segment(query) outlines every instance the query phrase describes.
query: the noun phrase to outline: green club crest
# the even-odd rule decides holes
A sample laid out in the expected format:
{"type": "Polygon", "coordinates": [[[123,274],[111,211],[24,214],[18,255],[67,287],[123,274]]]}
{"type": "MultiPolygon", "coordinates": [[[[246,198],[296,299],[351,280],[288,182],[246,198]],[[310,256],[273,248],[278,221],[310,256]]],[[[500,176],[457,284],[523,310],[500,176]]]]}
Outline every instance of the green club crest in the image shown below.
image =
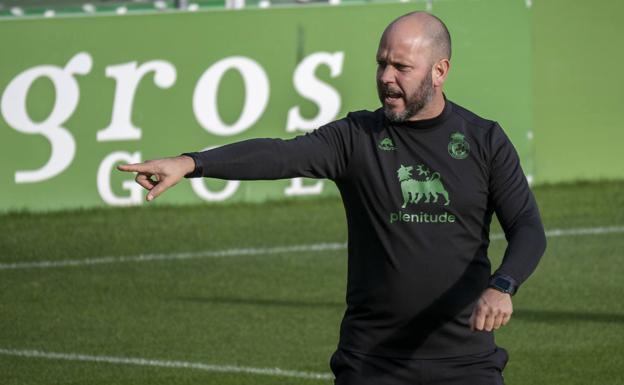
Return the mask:
{"type": "Polygon", "coordinates": [[[390,138],[386,137],[387,138],[382,139],[378,145],[378,148],[385,151],[391,151],[396,150],[396,147],[390,138]]]}
{"type": "Polygon", "coordinates": [[[451,140],[448,145],[448,151],[451,156],[456,159],[465,159],[468,155],[470,148],[469,143],[465,139],[464,135],[459,132],[454,132],[456,133],[451,134],[451,140]]]}

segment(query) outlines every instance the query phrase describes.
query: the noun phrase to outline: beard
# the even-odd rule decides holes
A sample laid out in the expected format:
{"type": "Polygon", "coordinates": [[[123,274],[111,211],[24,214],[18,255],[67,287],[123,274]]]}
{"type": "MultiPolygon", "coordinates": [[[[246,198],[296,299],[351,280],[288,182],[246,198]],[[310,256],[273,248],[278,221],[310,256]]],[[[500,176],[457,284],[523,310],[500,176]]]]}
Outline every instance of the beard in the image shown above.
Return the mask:
{"type": "Polygon", "coordinates": [[[385,96],[389,94],[394,95],[400,94],[400,91],[396,89],[387,87],[382,84],[377,84],[378,95],[384,109],[385,116],[392,122],[396,123],[405,122],[422,110],[426,106],[427,106],[433,97],[434,93],[434,89],[430,72],[421,81],[419,85],[413,93],[409,95],[403,95],[405,108],[400,112],[393,111],[389,106],[384,103],[385,96]]]}

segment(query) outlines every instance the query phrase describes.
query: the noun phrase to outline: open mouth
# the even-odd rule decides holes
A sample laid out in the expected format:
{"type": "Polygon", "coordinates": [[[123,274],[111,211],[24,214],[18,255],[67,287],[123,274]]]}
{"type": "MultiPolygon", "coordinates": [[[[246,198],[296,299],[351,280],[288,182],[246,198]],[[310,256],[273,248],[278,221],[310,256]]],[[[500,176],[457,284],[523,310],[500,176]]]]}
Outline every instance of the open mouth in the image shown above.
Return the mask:
{"type": "Polygon", "coordinates": [[[387,103],[393,104],[397,102],[402,96],[402,94],[400,91],[392,89],[385,89],[384,91],[383,89],[384,102],[387,103]]]}
{"type": "Polygon", "coordinates": [[[402,95],[400,93],[388,92],[384,94],[384,101],[387,103],[395,103],[400,99],[402,95]]]}

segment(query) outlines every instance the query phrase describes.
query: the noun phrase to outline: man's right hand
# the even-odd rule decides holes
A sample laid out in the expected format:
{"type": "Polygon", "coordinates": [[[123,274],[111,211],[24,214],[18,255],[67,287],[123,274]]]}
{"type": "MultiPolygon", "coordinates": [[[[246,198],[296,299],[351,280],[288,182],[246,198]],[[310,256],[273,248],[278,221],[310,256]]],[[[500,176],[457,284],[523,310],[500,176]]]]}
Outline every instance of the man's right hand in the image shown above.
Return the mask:
{"type": "Polygon", "coordinates": [[[149,191],[146,197],[146,201],[151,201],[157,197],[166,190],[176,184],[187,174],[191,172],[195,169],[195,162],[191,157],[183,155],[182,156],[150,160],[143,163],[119,165],[117,170],[129,172],[137,172],[135,180],[140,185],[149,191]]]}

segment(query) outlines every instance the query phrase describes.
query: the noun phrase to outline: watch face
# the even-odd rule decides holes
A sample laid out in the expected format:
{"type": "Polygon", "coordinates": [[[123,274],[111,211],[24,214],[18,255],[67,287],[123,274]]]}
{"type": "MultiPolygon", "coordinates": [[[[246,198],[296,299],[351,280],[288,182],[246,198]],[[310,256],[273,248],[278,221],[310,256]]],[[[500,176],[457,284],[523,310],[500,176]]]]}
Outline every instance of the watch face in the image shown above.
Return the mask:
{"type": "Polygon", "coordinates": [[[509,290],[511,283],[505,279],[499,278],[495,280],[495,285],[504,290],[509,290]]]}

